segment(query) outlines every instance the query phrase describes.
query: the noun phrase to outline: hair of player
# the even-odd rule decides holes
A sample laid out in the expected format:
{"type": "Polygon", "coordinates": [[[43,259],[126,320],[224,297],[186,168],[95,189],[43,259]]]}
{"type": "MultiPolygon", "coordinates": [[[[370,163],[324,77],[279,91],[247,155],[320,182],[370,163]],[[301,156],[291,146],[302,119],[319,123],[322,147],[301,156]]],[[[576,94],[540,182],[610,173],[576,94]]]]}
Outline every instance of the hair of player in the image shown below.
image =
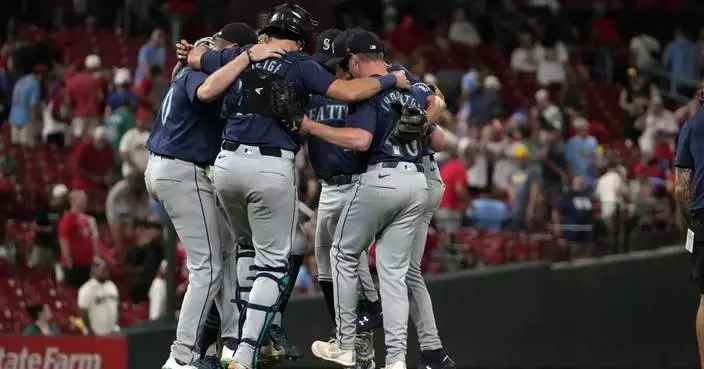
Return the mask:
{"type": "Polygon", "coordinates": [[[385,62],[384,55],[384,53],[380,52],[376,53],[364,53],[354,54],[357,55],[362,61],[371,62],[378,61],[385,62]]]}

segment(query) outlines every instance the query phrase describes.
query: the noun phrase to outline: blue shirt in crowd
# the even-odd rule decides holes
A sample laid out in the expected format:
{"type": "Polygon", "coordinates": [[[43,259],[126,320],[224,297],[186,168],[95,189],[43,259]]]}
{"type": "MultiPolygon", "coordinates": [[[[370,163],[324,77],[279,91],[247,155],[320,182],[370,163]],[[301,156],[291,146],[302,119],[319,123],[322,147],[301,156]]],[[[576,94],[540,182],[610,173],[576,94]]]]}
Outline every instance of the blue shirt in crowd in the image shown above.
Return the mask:
{"type": "Polygon", "coordinates": [[[10,111],[9,122],[16,127],[21,128],[29,124],[31,116],[31,108],[40,101],[40,84],[33,74],[27,74],[19,79],[14,88],[10,111]]]}

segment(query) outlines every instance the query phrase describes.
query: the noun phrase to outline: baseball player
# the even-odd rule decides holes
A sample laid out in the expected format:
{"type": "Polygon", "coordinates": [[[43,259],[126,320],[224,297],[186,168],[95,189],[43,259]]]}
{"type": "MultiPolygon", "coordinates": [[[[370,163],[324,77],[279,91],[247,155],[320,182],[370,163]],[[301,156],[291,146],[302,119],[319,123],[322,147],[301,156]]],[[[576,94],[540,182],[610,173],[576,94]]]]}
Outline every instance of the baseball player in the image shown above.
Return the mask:
{"type": "MultiPolygon", "coordinates": [[[[384,317],[383,321],[387,351],[386,358],[386,369],[405,369],[407,325],[409,310],[405,279],[411,255],[411,246],[427,196],[427,185],[421,162],[423,133],[410,137],[396,128],[401,112],[415,111],[422,120],[430,90],[417,85],[408,90],[389,90],[364,102],[350,106],[346,127],[336,128],[316,123],[307,117],[303,120],[302,129],[333,144],[366,152],[365,156],[367,168],[354,186],[352,198],[347,202],[337,225],[331,252],[337,326],[337,340],[327,342],[317,341],[312,344],[312,351],[317,357],[346,366],[355,365],[356,310],[359,255],[377,238],[377,266],[384,317]]],[[[354,32],[346,42],[348,70],[355,78],[387,74],[384,58],[385,45],[374,33],[366,32],[354,32]]]]}
{"type": "MultiPolygon", "coordinates": [[[[223,125],[220,118],[218,96],[207,94],[206,74],[186,67],[177,73],[164,99],[152,132],[147,142],[147,147],[151,153],[145,176],[147,189],[153,199],[164,207],[186,249],[190,283],[184,299],[177,329],[176,339],[171,348],[171,353],[163,369],[189,368],[200,355],[198,338],[214,299],[222,315],[224,337],[237,337],[237,323],[239,316],[230,299],[234,298],[228,289],[221,290],[223,279],[223,254],[228,262],[234,250],[223,249],[221,237],[222,227],[226,225],[216,207],[213,186],[206,173],[206,168],[214,162],[223,125]]],[[[246,24],[228,24],[213,41],[216,47],[228,47],[235,43],[250,43],[256,41],[256,33],[246,24]]],[[[260,60],[275,55],[268,46],[262,45],[251,51],[251,59],[260,60]]]]}
{"type": "Polygon", "coordinates": [[[318,94],[345,101],[362,100],[393,86],[408,87],[408,83],[403,73],[346,81],[337,80],[306,55],[300,51],[310,39],[317,23],[305,9],[295,5],[283,4],[274,9],[268,24],[261,32],[267,35],[266,45],[279,48],[282,59],[271,58],[254,64],[239,75],[242,67],[240,60],[252,59],[252,48],[233,48],[217,51],[208,51],[204,48],[194,48],[188,56],[189,65],[212,73],[205,82],[212,82],[213,92],[219,94],[230,88],[239,98],[226,101],[228,122],[223,133],[223,142],[213,168],[213,178],[218,197],[222,202],[239,245],[251,245],[254,250],[254,264],[251,268],[257,272],[244,313],[240,343],[229,367],[233,369],[251,369],[257,367],[260,349],[280,303],[281,292],[289,282],[288,265],[297,213],[296,185],[293,159],[299,148],[296,119],[283,121],[273,114],[269,96],[274,85],[283,82],[292,84],[301,95],[318,94]]]}

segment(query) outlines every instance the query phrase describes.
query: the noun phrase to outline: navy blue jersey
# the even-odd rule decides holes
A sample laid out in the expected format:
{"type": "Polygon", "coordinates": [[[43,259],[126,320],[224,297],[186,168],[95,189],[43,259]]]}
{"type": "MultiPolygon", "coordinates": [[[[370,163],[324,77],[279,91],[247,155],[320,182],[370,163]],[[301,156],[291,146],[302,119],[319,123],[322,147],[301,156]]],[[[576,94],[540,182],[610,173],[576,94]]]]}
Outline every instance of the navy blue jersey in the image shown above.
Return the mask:
{"type": "Polygon", "coordinates": [[[558,203],[557,208],[558,211],[563,218],[562,223],[567,226],[574,225],[590,225],[593,221],[593,214],[592,201],[588,193],[582,192],[570,191],[564,194],[563,194],[558,203]]]}
{"type": "Polygon", "coordinates": [[[179,72],[163,100],[160,110],[146,146],[153,153],[203,165],[209,165],[213,163],[219,150],[224,121],[219,114],[222,101],[216,101],[209,103],[205,103],[199,100],[196,95],[197,88],[208,78],[205,73],[187,67],[179,72]]]}
{"type": "Polygon", "coordinates": [[[693,196],[690,208],[692,214],[704,212],[704,109],[700,109],[695,115],[685,122],[681,129],[679,134],[675,164],[676,167],[693,169],[693,196]]]}
{"type": "MultiPolygon", "coordinates": [[[[250,112],[243,103],[242,94],[244,87],[240,76],[230,88],[226,98],[227,124],[223,132],[222,139],[255,146],[277,148],[297,152],[299,148],[298,137],[288,132],[274,119],[250,112]]],[[[328,72],[306,54],[295,52],[290,52],[280,59],[273,58],[252,64],[248,68],[263,74],[276,75],[293,82],[303,96],[312,95],[326,95],[328,88],[336,78],[328,72]]],[[[206,51],[201,58],[201,68],[207,73],[211,73],[234,59],[247,48],[232,48],[215,51],[206,51]]]]}
{"type": "MultiPolygon", "coordinates": [[[[340,147],[311,135],[308,142],[308,149],[312,167],[315,172],[317,178],[323,179],[339,175],[352,174],[358,174],[364,172],[366,163],[361,160],[359,154],[353,150],[340,147]]],[[[307,112],[310,118],[315,121],[334,127],[345,127],[348,113],[348,108],[347,104],[333,100],[320,96],[311,96],[310,98],[307,112]]]]}
{"type": "MultiPolygon", "coordinates": [[[[413,74],[406,68],[399,64],[395,63],[390,66],[388,71],[401,71],[405,72],[407,78],[412,85],[419,85],[427,87],[423,81],[413,74]]],[[[435,153],[430,147],[428,141],[424,148],[423,156],[431,155],[435,153]]],[[[427,134],[431,134],[437,127],[437,123],[432,123],[430,130],[427,134]]]]}
{"type": "Polygon", "coordinates": [[[422,84],[416,84],[409,90],[390,89],[363,102],[350,105],[348,120],[348,125],[365,129],[374,136],[368,154],[368,163],[373,164],[384,162],[396,162],[401,161],[421,163],[425,148],[421,140],[413,141],[402,145],[390,142],[388,139],[400,115],[392,107],[393,103],[397,101],[426,109],[427,103],[427,96],[433,93],[428,87],[422,84]]]}

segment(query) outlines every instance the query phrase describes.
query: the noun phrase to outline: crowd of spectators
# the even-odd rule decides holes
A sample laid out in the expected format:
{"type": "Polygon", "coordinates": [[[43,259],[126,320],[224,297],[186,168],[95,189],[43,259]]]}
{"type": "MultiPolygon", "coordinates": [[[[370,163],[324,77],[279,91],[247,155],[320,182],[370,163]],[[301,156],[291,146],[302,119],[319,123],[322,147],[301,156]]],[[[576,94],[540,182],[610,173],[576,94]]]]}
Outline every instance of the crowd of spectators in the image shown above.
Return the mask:
{"type": "MultiPolygon", "coordinates": [[[[511,234],[516,243],[524,243],[529,232],[548,231],[565,242],[565,259],[636,248],[640,235],[672,219],[672,160],[678,127],[700,107],[695,91],[704,65],[704,28],[696,41],[683,29],[676,29],[674,39],[661,48],[661,40],[643,31],[627,35],[603,5],[595,5],[588,27],[570,26],[557,1],[527,1],[521,14],[511,7],[481,1],[455,9],[431,24],[406,14],[385,35],[395,57],[417,75],[444,88],[450,107],[439,123],[459,139],[459,152],[435,154],[446,189],[431,229],[424,267],[428,272],[454,269],[452,264],[473,265],[451,245],[460,242],[458,234],[469,227],[472,231],[511,234]],[[596,118],[586,96],[594,81],[618,80],[623,73],[623,87],[618,104],[624,111],[617,130],[596,118]],[[502,71],[474,52],[468,61],[452,57],[458,49],[477,50],[488,45],[500,49],[510,71],[502,71]],[[520,105],[507,98],[516,86],[507,82],[504,72],[536,86],[520,105]],[[687,96],[686,104],[676,104],[675,96],[687,96]],[[668,82],[677,81],[673,92],[668,82]]],[[[150,300],[150,318],[157,319],[163,312],[166,297],[163,212],[148,198],[143,177],[148,158],[146,140],[169,84],[166,32],[156,28],[137,54],[135,71],[120,65],[106,65],[96,53],[79,58],[63,49],[66,26],[57,18],[52,35],[34,26],[9,22],[0,57],[0,114],[10,127],[11,145],[28,151],[47,146],[58,152],[69,152],[67,183],[55,183],[36,210],[33,246],[27,262],[32,269],[49,271],[61,282],[77,290],[85,332],[107,334],[117,331],[117,306],[120,298],[136,304],[150,300]],[[116,264],[120,268],[118,286],[109,279],[116,264]],[[107,232],[110,248],[119,252],[105,252],[103,232],[107,232]],[[49,59],[35,55],[50,49],[49,59]]],[[[304,148],[297,159],[300,201],[315,211],[319,190],[304,148]]],[[[12,193],[23,185],[18,179],[23,170],[11,156],[0,149],[0,198],[14,198],[12,193]]],[[[51,310],[40,304],[31,306],[32,334],[56,333],[49,323],[51,310]]],[[[314,291],[315,258],[308,258],[298,278],[297,292],[314,291]]],[[[302,242],[313,244],[315,216],[301,226],[302,242]]],[[[187,283],[182,249],[177,260],[179,292],[183,293],[187,283]]],[[[0,215],[0,246],[3,242],[8,212],[0,215]]],[[[89,31],[95,27],[89,17],[85,27],[89,31]]]]}

